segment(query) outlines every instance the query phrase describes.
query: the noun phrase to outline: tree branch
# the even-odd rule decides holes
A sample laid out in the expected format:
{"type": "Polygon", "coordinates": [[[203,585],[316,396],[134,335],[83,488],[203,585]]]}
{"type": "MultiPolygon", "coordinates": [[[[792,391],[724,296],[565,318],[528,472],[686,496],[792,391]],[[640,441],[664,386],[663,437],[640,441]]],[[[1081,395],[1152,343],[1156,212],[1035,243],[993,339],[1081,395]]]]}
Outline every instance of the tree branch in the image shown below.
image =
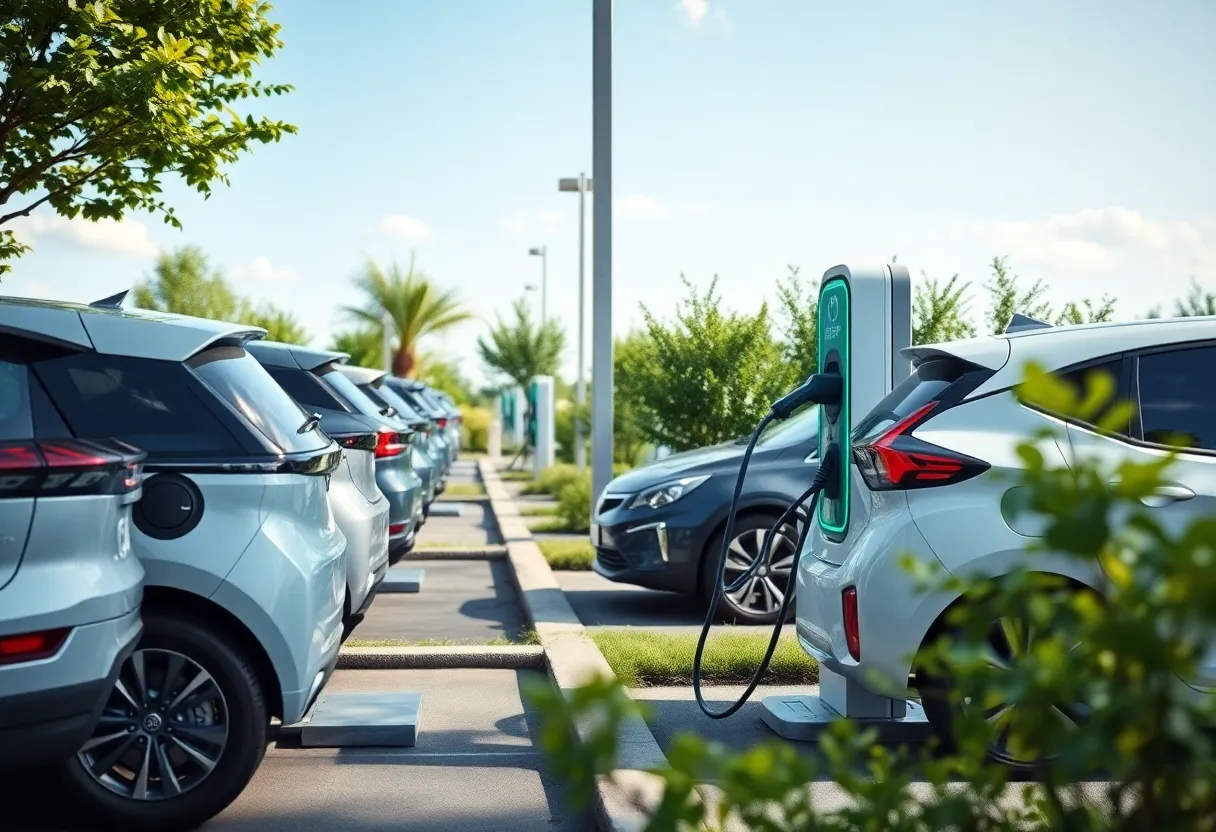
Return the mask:
{"type": "Polygon", "coordinates": [[[74,180],[67,185],[50,192],[23,209],[0,216],[0,226],[18,217],[28,217],[33,210],[59,194],[77,187],[85,183],[110,166],[112,162],[104,162],[88,173],[74,180]]]}

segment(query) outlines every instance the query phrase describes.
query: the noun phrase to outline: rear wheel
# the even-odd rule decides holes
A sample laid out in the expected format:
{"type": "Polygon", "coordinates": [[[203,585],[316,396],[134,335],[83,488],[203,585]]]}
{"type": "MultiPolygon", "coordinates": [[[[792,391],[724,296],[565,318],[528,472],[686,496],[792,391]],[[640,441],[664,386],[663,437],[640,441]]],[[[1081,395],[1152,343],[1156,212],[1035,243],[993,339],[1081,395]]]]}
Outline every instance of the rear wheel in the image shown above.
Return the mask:
{"type": "Polygon", "coordinates": [[[146,611],[142,641],[123,667],[95,734],[66,766],[67,779],[80,804],[107,828],[139,831],[192,829],[223,811],[248,785],[266,752],[269,715],[254,668],[239,646],[203,619],[146,611]]]}
{"type": "MultiPolygon", "coordinates": [[[[772,555],[767,565],[736,592],[723,593],[717,607],[717,615],[726,622],[741,624],[771,624],[777,621],[785,594],[792,588],[791,574],[798,534],[796,526],[786,523],[775,536],[772,543],[772,555]]],[[[728,586],[755,562],[761,551],[764,538],[780,517],[767,514],[748,514],[737,519],[728,553],[724,583],[728,586]]],[[[702,591],[707,599],[712,599],[725,528],[711,540],[703,558],[702,591]]],[[[792,601],[787,617],[795,612],[792,601]]]]}

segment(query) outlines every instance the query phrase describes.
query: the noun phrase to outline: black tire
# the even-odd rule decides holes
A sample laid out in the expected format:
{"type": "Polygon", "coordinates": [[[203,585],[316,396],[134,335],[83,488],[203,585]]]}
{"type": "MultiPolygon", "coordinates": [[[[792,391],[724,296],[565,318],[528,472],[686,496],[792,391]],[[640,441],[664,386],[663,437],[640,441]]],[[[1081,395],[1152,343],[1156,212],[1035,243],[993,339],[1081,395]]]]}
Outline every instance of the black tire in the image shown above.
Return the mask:
{"type": "MultiPolygon", "coordinates": [[[[779,608],[766,613],[737,602],[724,594],[719,600],[716,611],[717,618],[726,623],[756,625],[770,625],[777,622],[779,608]]],[[[725,532],[725,527],[711,538],[702,557],[701,578],[701,590],[704,598],[708,601],[712,598],[725,532]]],[[[766,512],[753,512],[739,517],[736,522],[733,535],[736,540],[746,536],[755,539],[757,534],[764,535],[779,521],[780,515],[766,512]]],[[[788,524],[773,543],[780,548],[776,554],[792,553],[797,543],[797,528],[788,524]]],[[[783,587],[780,580],[773,582],[782,594],[796,583],[789,579],[783,587]]],[[[787,620],[792,619],[795,609],[792,600],[787,613],[787,620]]],[[[727,584],[732,580],[728,572],[727,584]]],[[[755,548],[758,553],[760,547],[758,543],[755,548]]],[[[760,591],[769,591],[765,586],[760,591]]]]}
{"type": "MultiPolygon", "coordinates": [[[[177,795],[141,800],[111,790],[88,772],[80,755],[65,763],[66,780],[73,797],[103,828],[131,832],[170,832],[193,829],[222,812],[241,794],[253,777],[264,756],[268,744],[269,712],[253,664],[237,642],[205,620],[194,616],[157,610],[143,612],[144,632],[136,651],[147,657],[164,655],[163,651],[184,656],[210,675],[223,698],[226,740],[210,773],[198,777],[197,783],[177,795]]],[[[145,742],[161,741],[166,749],[171,741],[157,735],[145,742]]],[[[132,658],[123,673],[133,672],[132,658]]],[[[166,730],[176,724],[165,720],[166,730]]],[[[160,776],[157,781],[163,784],[168,780],[160,776]]]]}

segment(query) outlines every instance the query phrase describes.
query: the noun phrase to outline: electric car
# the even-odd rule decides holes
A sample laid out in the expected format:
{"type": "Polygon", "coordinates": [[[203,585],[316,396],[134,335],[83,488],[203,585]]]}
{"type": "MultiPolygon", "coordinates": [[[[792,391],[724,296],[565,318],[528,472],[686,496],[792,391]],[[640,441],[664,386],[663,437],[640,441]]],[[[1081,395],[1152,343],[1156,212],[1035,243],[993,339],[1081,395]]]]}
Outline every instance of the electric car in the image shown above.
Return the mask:
{"type": "Polygon", "coordinates": [[[438,421],[446,436],[450,447],[449,462],[453,462],[457,459],[460,446],[460,429],[461,415],[459,409],[451,398],[441,391],[416,380],[405,379],[405,383],[415,385],[418,392],[432,402],[436,408],[438,421]]]}
{"type": "Polygon", "coordinates": [[[336,664],[342,632],[346,542],[326,501],[326,484],[341,459],[341,450],[244,349],[247,342],[265,334],[259,328],[121,307],[122,294],[89,306],[39,301],[0,300],[0,331],[51,345],[29,353],[28,368],[44,397],[48,439],[118,439],[146,451],[140,499],[132,511],[131,546],[146,572],[142,605],[143,634],[110,692],[99,726],[65,768],[71,792],[100,824],[141,831],[192,828],[223,810],[248,784],[264,756],[271,718],[298,723],[321,691],[336,664]]]}
{"type": "MultiPolygon", "coordinates": [[[[960,599],[946,593],[920,594],[898,561],[906,552],[929,563],[937,561],[951,573],[1000,578],[1024,561],[1026,545],[1040,533],[1035,519],[1009,513],[1021,466],[1015,445],[1043,428],[1053,428],[1057,438],[1038,444],[1050,463],[1064,467],[1073,456],[1109,461],[1159,459],[1168,434],[1191,437],[1171,471],[1174,480],[1150,504],[1162,525],[1177,531],[1199,516],[1216,514],[1216,394],[1211,382],[1216,372],[1216,317],[1052,327],[1035,322],[1004,335],[909,348],[915,370],[860,422],[855,433],[848,543],[837,545],[813,530],[798,569],[796,631],[802,647],[828,668],[880,693],[907,690],[912,673],[934,730],[950,738],[949,674],[934,680],[916,671],[918,650],[947,627],[945,612],[960,599]],[[1118,382],[1117,399],[1135,401],[1139,412],[1117,436],[1100,435],[1092,426],[1024,405],[1014,393],[1030,361],[1079,386],[1093,372],[1106,372],[1118,382]]],[[[1101,591],[1103,580],[1100,565],[1044,556],[1035,568],[1065,576],[1073,586],[1101,591]]],[[[1041,761],[1019,759],[995,731],[989,748],[993,758],[1020,769],[1041,761]]],[[[1186,681],[1196,690],[1216,690],[1216,643],[1202,662],[1202,678],[1186,681]]],[[[1003,661],[1011,660],[1012,652],[997,622],[991,642],[1003,661]]]]}
{"type": "Polygon", "coordinates": [[[346,365],[341,365],[338,370],[359,388],[361,392],[375,404],[384,416],[397,420],[413,433],[409,451],[416,472],[423,481],[422,522],[429,516],[430,506],[438,493],[443,471],[442,463],[428,451],[433,436],[428,422],[411,408],[400,409],[403,402],[390,402],[380,388],[386,375],[384,371],[346,365]]]}
{"type": "Polygon", "coordinates": [[[432,393],[447,409],[449,413],[448,428],[451,439],[452,447],[451,457],[453,461],[457,460],[462,446],[462,438],[463,414],[453,398],[444,391],[432,388],[432,393]]]}
{"type": "MultiPolygon", "coordinates": [[[[711,598],[733,493],[747,440],[676,454],[613,478],[597,501],[590,533],[596,552],[593,571],[612,581],[711,598]]],[[[769,428],[758,441],[749,466],[727,562],[728,585],[759,556],[764,537],[786,509],[807,488],[817,469],[818,414],[812,406],[769,428]]],[[[786,523],[774,538],[768,574],[721,598],[718,617],[734,623],[758,624],[775,622],[788,586],[799,529],[786,523]]]]}
{"type": "Polygon", "coordinates": [[[419,445],[419,450],[431,461],[436,483],[435,492],[437,496],[446,489],[446,476],[451,464],[449,439],[444,428],[435,421],[422,414],[388,384],[387,375],[380,385],[374,387],[369,391],[369,395],[389,405],[399,414],[406,414],[406,418],[416,425],[422,440],[419,445]]]}
{"type": "Polygon", "coordinates": [[[418,531],[425,521],[427,484],[423,478],[428,469],[415,463],[419,456],[415,450],[416,436],[414,427],[396,416],[391,407],[372,399],[351,377],[363,377],[363,368],[351,367],[342,362],[327,365],[320,377],[337,395],[352,413],[358,413],[375,421],[379,426],[379,440],[374,452],[377,485],[393,505],[390,517],[390,561],[397,559],[413,548],[418,531]]]}
{"type": "Polygon", "coordinates": [[[145,571],[131,551],[130,522],[131,504],[140,498],[141,452],[116,441],[92,442],[46,437],[57,434],[55,412],[47,405],[45,392],[28,371],[29,357],[58,350],[40,341],[3,334],[0,338],[0,769],[58,764],[71,758],[93,734],[121,667],[135,648],[142,628],[139,610],[145,571]]]}
{"type": "MultiPolygon", "coordinates": [[[[427,395],[425,385],[415,380],[386,375],[379,387],[387,386],[415,412],[428,421],[427,438],[428,452],[440,462],[444,473],[447,473],[454,458],[452,447],[453,443],[448,427],[449,421],[447,410],[427,395]]],[[[445,483],[441,482],[438,491],[442,492],[445,483]]]]}
{"type": "MultiPolygon", "coordinates": [[[[344,610],[345,632],[349,635],[371,604],[388,568],[390,524],[390,502],[377,486],[375,472],[375,452],[382,428],[369,417],[349,411],[349,407],[322,377],[332,364],[349,359],[347,354],[275,342],[253,341],[246,348],[299,405],[319,417],[322,429],[343,448],[343,460],[331,477],[328,498],[337,523],[347,540],[346,563],[346,598],[344,610]]],[[[398,534],[413,524],[412,505],[408,493],[398,491],[398,534]]]]}

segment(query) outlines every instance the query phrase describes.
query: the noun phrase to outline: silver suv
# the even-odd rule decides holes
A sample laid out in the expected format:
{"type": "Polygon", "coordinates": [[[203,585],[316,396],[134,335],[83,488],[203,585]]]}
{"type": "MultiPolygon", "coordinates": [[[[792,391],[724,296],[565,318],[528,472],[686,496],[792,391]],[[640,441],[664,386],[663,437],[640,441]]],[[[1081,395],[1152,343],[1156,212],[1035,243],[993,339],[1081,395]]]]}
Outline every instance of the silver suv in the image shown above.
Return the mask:
{"type": "Polygon", "coordinates": [[[327,480],[341,460],[341,450],[243,348],[245,343],[264,334],[259,328],[121,308],[119,297],[89,305],[0,300],[0,331],[58,343],[60,349],[31,359],[27,365],[62,421],[47,435],[91,439],[113,436],[147,452],[141,498],[133,510],[132,546],[146,572],[142,614],[145,632],[114,685],[100,725],[66,769],[72,790],[99,823],[128,830],[191,829],[224,809],[245,788],[264,756],[271,716],[290,724],[301,720],[338,661],[345,590],[344,537],[335,524],[326,496],[327,480]]]}
{"type": "Polygon", "coordinates": [[[31,377],[26,363],[31,355],[56,353],[57,347],[0,334],[0,768],[61,763],[69,759],[94,732],[121,666],[134,649],[141,631],[139,611],[144,571],[131,552],[130,505],[139,498],[141,453],[118,442],[84,442],[43,437],[56,434],[57,418],[37,380],[31,377]]]}

